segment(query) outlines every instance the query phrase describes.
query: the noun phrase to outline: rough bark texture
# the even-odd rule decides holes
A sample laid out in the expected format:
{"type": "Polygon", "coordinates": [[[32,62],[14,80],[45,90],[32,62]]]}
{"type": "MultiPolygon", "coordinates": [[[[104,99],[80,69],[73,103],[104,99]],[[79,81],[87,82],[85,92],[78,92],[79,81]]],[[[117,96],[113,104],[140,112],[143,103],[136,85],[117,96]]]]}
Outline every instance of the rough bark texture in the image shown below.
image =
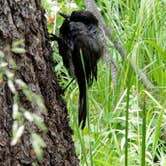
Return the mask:
{"type": "MultiPolygon", "coordinates": [[[[17,70],[11,70],[15,73],[15,77],[23,80],[30,88],[34,92],[43,96],[45,104],[48,110],[48,114],[43,116],[45,120],[45,123],[48,128],[48,132],[43,137],[47,146],[44,152],[44,159],[42,162],[38,162],[35,156],[30,142],[28,130],[25,130],[20,142],[15,146],[10,146],[12,131],[12,125],[13,121],[12,116],[12,112],[13,96],[5,80],[0,85],[0,166],[31,165],[34,161],[38,165],[51,165],[56,166],[71,165],[73,166],[78,165],[79,162],[76,156],[73,142],[71,137],[72,131],[70,127],[69,128],[67,113],[65,104],[61,97],[61,92],[54,74],[52,64],[52,50],[48,41],[48,34],[46,26],[46,20],[44,16],[44,11],[40,4],[40,0],[0,0],[0,50],[4,52],[6,62],[11,58],[13,58],[17,65],[17,70]],[[17,55],[11,52],[11,43],[17,39],[25,39],[25,45],[26,53],[17,55]]],[[[34,104],[30,103],[22,93],[20,93],[21,97],[20,103],[23,107],[32,112],[38,112],[38,107],[34,104]]],[[[26,126],[27,129],[30,126],[26,126]]]]}

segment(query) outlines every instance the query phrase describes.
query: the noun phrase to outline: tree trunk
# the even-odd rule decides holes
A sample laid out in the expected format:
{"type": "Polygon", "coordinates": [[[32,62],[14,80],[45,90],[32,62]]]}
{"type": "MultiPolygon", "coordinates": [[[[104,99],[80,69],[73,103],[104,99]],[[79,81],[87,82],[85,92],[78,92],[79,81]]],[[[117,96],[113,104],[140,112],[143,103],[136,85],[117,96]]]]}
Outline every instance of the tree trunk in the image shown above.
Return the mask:
{"type": "MultiPolygon", "coordinates": [[[[7,81],[8,81],[7,76],[0,80],[0,166],[31,165],[34,163],[37,165],[49,165],[56,166],[71,165],[73,166],[78,165],[79,162],[76,156],[73,142],[71,137],[72,131],[69,126],[66,107],[65,103],[61,96],[61,90],[58,85],[56,77],[53,71],[52,52],[48,38],[48,34],[46,24],[46,20],[44,16],[45,13],[41,6],[40,0],[0,0],[0,51],[4,53],[4,60],[10,64],[12,58],[16,64],[16,69],[11,69],[17,79],[20,79],[24,81],[34,93],[42,96],[48,111],[47,115],[42,114],[45,123],[48,129],[47,133],[42,135],[42,137],[46,143],[46,147],[44,150],[44,160],[39,162],[35,156],[30,140],[30,135],[28,131],[29,125],[26,125],[24,132],[19,142],[15,146],[11,146],[12,130],[13,119],[12,116],[13,94],[8,86],[7,81]],[[18,39],[24,39],[26,53],[18,54],[12,52],[12,42],[18,39]]],[[[28,101],[24,94],[20,91],[19,93],[20,97],[20,105],[30,112],[37,113],[39,109],[37,105],[28,101]]],[[[10,70],[10,65],[7,66],[10,70]]]]}

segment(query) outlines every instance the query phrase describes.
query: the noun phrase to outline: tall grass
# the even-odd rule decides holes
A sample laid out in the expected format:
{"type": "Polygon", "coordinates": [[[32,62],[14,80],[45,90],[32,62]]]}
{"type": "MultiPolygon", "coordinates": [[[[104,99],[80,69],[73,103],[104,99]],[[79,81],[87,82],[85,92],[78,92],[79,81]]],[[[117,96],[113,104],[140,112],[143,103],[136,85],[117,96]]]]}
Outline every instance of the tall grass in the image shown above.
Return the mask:
{"type": "MultiPolygon", "coordinates": [[[[89,102],[88,126],[82,131],[78,127],[77,119],[78,97],[78,88],[75,82],[66,90],[65,97],[69,112],[70,120],[70,124],[74,131],[73,137],[75,144],[77,154],[80,160],[80,165],[107,166],[118,166],[122,165],[131,166],[149,166],[166,165],[166,146],[164,137],[166,122],[166,34],[166,2],[163,0],[126,0],[104,0],[96,2],[99,8],[100,8],[107,25],[111,27],[115,33],[122,42],[127,52],[125,62],[113,47],[110,50],[112,58],[116,61],[118,69],[116,84],[113,84],[111,78],[111,70],[102,59],[98,66],[98,79],[89,90],[88,96],[89,102]],[[134,72],[129,64],[131,60],[135,61],[137,68],[141,69],[145,72],[149,79],[156,87],[152,90],[147,90],[138,75],[134,72]]],[[[70,80],[64,67],[61,65],[56,72],[60,73],[64,73],[65,79],[61,74],[59,75],[62,86],[70,80]]],[[[59,58],[56,52],[55,59],[59,58]]],[[[66,10],[64,6],[61,10],[66,10]]]]}

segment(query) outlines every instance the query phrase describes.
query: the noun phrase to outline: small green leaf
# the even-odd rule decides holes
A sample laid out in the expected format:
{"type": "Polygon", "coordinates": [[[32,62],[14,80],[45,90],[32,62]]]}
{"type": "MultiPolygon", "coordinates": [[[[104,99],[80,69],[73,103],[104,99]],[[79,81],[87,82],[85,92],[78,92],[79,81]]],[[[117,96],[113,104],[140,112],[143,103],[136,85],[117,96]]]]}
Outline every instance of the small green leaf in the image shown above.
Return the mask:
{"type": "Polygon", "coordinates": [[[47,146],[46,145],[44,141],[38,134],[34,133],[31,134],[32,145],[38,159],[39,160],[41,161],[43,158],[43,148],[47,146]]]}
{"type": "Polygon", "coordinates": [[[13,132],[13,134],[14,136],[18,128],[18,122],[16,121],[14,121],[12,128],[13,128],[12,130],[13,132]]]}
{"type": "Polygon", "coordinates": [[[5,73],[9,80],[10,78],[12,80],[14,76],[14,74],[8,70],[6,70],[5,73]]]}
{"type": "Polygon", "coordinates": [[[13,105],[13,119],[17,119],[19,115],[18,105],[19,104],[15,103],[13,105]]]}
{"type": "Polygon", "coordinates": [[[21,39],[17,40],[12,43],[12,47],[24,46],[24,39],[21,39]]]}
{"type": "Polygon", "coordinates": [[[43,119],[39,116],[35,114],[33,114],[34,122],[38,127],[40,130],[41,128],[41,130],[46,132],[47,130],[47,128],[44,123],[43,119]]]}
{"type": "MultiPolygon", "coordinates": [[[[13,138],[11,144],[12,146],[16,145],[16,144],[22,135],[24,131],[24,125],[20,126],[17,130],[16,133],[13,134],[13,138]]],[[[13,129],[13,131],[14,131],[14,130],[13,129]]]]}
{"type": "Polygon", "coordinates": [[[16,79],[15,82],[19,87],[23,88],[27,87],[25,83],[20,79],[16,79]]]}
{"type": "Polygon", "coordinates": [[[16,47],[14,49],[13,47],[11,51],[14,53],[19,54],[27,53],[25,52],[27,51],[23,48],[20,48],[16,47]]]}
{"type": "Polygon", "coordinates": [[[2,68],[7,67],[8,63],[5,62],[1,62],[0,64],[0,68],[2,68]]]}
{"type": "Polygon", "coordinates": [[[28,112],[30,111],[26,111],[24,112],[24,116],[28,121],[32,122],[34,119],[32,113],[28,112]]]}
{"type": "Polygon", "coordinates": [[[13,93],[15,94],[16,92],[16,90],[12,80],[8,80],[8,86],[12,92],[13,93]]]}

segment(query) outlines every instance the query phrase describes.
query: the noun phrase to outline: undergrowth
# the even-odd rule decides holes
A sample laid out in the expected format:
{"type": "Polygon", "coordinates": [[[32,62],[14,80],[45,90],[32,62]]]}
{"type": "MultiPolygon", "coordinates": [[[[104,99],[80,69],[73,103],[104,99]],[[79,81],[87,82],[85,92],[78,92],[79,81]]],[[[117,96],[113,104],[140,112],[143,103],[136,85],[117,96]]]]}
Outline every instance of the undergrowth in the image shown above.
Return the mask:
{"type": "MultiPolygon", "coordinates": [[[[88,94],[89,102],[88,124],[83,131],[78,127],[78,111],[78,88],[76,82],[73,82],[70,87],[66,90],[65,97],[68,108],[71,126],[74,131],[73,137],[75,144],[77,154],[80,160],[80,165],[107,166],[117,166],[124,165],[132,166],[145,165],[149,166],[166,165],[166,130],[165,132],[166,124],[166,55],[166,1],[162,0],[126,0],[128,1],[120,0],[114,1],[107,0],[97,1],[97,4],[107,24],[121,41],[126,50],[125,60],[121,58],[118,52],[113,46],[109,48],[111,57],[114,59],[117,65],[117,77],[116,84],[112,84],[111,69],[102,59],[98,65],[98,79],[89,90],[88,94]],[[154,84],[155,88],[149,90],[140,79],[139,75],[133,69],[130,64],[132,60],[136,62],[136,69],[141,69],[148,77],[150,81],[154,84]]],[[[80,9],[85,7],[82,1],[71,2],[67,1],[62,1],[51,3],[43,0],[43,3],[48,12],[48,17],[55,17],[54,23],[48,25],[49,31],[57,34],[60,26],[63,20],[58,14],[54,12],[55,8],[68,14],[73,10],[80,9]]],[[[55,67],[55,71],[58,76],[61,86],[65,87],[71,79],[63,65],[61,58],[58,54],[57,48],[55,43],[54,59],[59,63],[55,67]]]]}

